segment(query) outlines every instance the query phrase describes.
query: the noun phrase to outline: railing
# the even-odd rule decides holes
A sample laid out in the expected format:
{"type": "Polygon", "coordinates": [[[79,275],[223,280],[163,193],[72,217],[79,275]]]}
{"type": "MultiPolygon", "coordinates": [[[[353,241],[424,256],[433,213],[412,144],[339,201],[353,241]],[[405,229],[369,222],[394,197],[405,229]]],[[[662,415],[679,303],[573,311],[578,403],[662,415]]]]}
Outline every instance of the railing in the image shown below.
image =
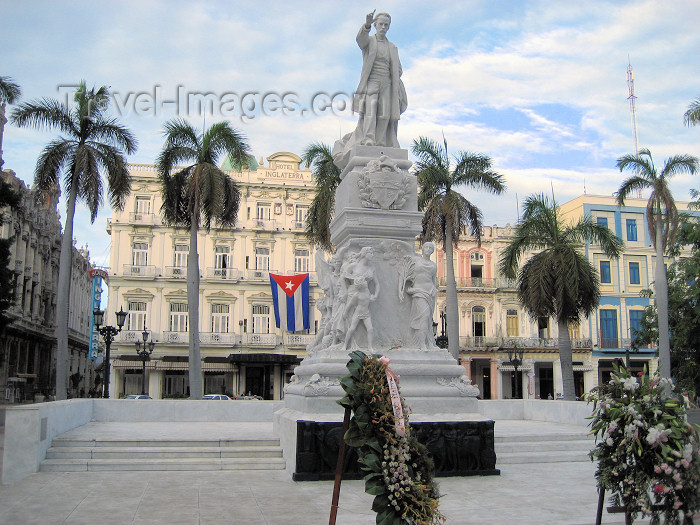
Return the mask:
{"type": "Polygon", "coordinates": [[[165,267],[165,277],[172,278],[185,279],[187,275],[187,268],[179,266],[169,266],[165,267]]]}
{"type": "MultiPolygon", "coordinates": [[[[458,288],[516,288],[517,282],[516,280],[505,278],[488,278],[466,277],[456,277],[456,283],[458,288]]],[[[446,277],[445,276],[438,278],[438,284],[441,286],[445,286],[447,281],[446,277]]]]}
{"type": "Polygon", "coordinates": [[[278,338],[276,334],[262,334],[250,333],[244,335],[244,344],[251,346],[261,346],[266,347],[277,346],[278,338]]]}
{"type": "Polygon", "coordinates": [[[241,279],[242,273],[241,271],[235,268],[214,268],[210,267],[206,269],[206,278],[212,279],[231,280],[237,280],[241,279]]]}
{"type": "MultiPolygon", "coordinates": [[[[118,342],[133,342],[142,341],[142,334],[143,330],[122,330],[118,335],[118,342]]],[[[158,334],[149,330],[150,338],[154,341],[160,340],[158,334]]]]}
{"type": "Polygon", "coordinates": [[[200,342],[206,344],[222,344],[233,345],[238,343],[240,338],[239,338],[238,334],[232,333],[203,332],[202,332],[200,332],[200,342]]]}
{"type": "Polygon", "coordinates": [[[276,270],[247,270],[245,275],[247,280],[258,281],[269,281],[269,272],[276,273],[276,270]]]}
{"type": "MultiPolygon", "coordinates": [[[[625,349],[629,348],[633,352],[632,345],[633,338],[611,338],[599,337],[598,344],[600,348],[615,349],[625,349]]],[[[640,349],[648,349],[655,348],[655,346],[648,344],[641,344],[637,347],[640,349]]]]}
{"type": "Polygon", "coordinates": [[[151,213],[137,213],[133,212],[129,214],[129,222],[134,223],[146,225],[155,225],[160,224],[160,217],[155,214],[151,213]]]}
{"type": "Polygon", "coordinates": [[[163,342],[170,343],[189,343],[189,332],[181,332],[167,331],[163,333],[163,342]]]}
{"type": "MultiPolygon", "coordinates": [[[[491,347],[510,348],[558,348],[558,339],[554,338],[520,337],[498,337],[460,336],[460,346],[467,348],[487,348],[491,347]]],[[[572,348],[592,348],[592,343],[591,339],[571,339],[572,348]]]]}
{"type": "Polygon", "coordinates": [[[136,265],[123,265],[123,273],[125,276],[140,277],[154,277],[156,274],[156,266],[136,265]]]}
{"type": "Polygon", "coordinates": [[[252,221],[253,225],[253,229],[266,230],[274,230],[277,226],[277,221],[273,219],[267,219],[269,220],[261,219],[253,219],[252,221]]]}
{"type": "Polygon", "coordinates": [[[301,231],[305,230],[305,223],[302,221],[295,221],[293,224],[293,228],[291,228],[295,231],[301,231]]]}
{"type": "Polygon", "coordinates": [[[316,336],[313,334],[286,334],[284,337],[284,344],[289,347],[305,347],[314,341],[316,336]]]}

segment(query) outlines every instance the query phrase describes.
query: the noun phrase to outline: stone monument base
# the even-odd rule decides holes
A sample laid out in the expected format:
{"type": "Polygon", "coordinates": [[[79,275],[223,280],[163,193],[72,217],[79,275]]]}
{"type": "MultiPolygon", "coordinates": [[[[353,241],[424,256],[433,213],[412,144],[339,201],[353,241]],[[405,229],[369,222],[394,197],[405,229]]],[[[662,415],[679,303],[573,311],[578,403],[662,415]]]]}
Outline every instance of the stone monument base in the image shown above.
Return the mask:
{"type": "MultiPolygon", "coordinates": [[[[500,470],[496,468],[496,459],[494,439],[494,421],[475,413],[457,414],[437,414],[426,416],[412,413],[410,425],[412,434],[426,446],[435,464],[435,477],[486,475],[500,475],[500,470]]],[[[338,406],[338,412],[323,414],[301,412],[286,408],[274,413],[274,427],[281,440],[288,469],[294,481],[307,481],[330,480],[334,478],[340,441],[342,437],[342,408],[338,406]]],[[[364,474],[359,468],[357,450],[346,446],[343,479],[361,479],[364,474]]]]}

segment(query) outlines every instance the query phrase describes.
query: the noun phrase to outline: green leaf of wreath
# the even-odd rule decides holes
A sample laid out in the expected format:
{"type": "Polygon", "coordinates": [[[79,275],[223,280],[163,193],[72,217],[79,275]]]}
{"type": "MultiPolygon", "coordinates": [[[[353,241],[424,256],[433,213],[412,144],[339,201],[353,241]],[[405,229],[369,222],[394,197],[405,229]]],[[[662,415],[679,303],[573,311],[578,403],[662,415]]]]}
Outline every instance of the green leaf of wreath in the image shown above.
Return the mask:
{"type": "Polygon", "coordinates": [[[365,483],[365,492],[369,494],[377,496],[386,493],[386,489],[384,485],[382,480],[376,481],[378,480],[367,480],[365,483]]]}
{"type": "Polygon", "coordinates": [[[380,494],[382,495],[377,495],[373,501],[371,509],[377,513],[381,512],[385,510],[389,504],[389,500],[387,494],[380,494]]]}
{"type": "Polygon", "coordinates": [[[386,510],[378,514],[376,520],[377,525],[401,525],[401,519],[399,515],[398,517],[393,509],[386,509],[386,510]]]}
{"type": "Polygon", "coordinates": [[[376,472],[381,472],[381,467],[378,455],[371,453],[369,453],[359,460],[370,469],[376,472]]]}
{"type": "Polygon", "coordinates": [[[357,387],[355,382],[352,377],[348,376],[344,376],[340,378],[340,386],[344,389],[346,393],[353,395],[357,393],[357,387]]]}
{"type": "Polygon", "coordinates": [[[349,446],[359,448],[366,444],[366,439],[359,427],[351,420],[349,427],[344,436],[345,443],[349,446]]]}

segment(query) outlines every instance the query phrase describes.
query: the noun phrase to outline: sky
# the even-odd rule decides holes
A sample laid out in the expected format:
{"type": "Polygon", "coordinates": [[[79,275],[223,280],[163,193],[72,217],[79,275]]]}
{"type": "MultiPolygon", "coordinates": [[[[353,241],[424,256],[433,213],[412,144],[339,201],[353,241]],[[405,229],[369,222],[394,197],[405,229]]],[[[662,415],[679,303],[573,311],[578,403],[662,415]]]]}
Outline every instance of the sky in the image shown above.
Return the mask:
{"type": "MultiPolygon", "coordinates": [[[[23,89],[22,102],[47,97],[67,101],[72,87],[84,78],[89,86],[111,86],[111,112],[136,134],[140,146],[128,162],[153,163],[163,143],[162,124],[171,118],[186,118],[199,128],[225,119],[245,135],[257,160],[279,151],[301,153],[311,142],[331,143],[354,129],[357,118],[346,105],[358,84],[362,58],[354,37],[370,11],[389,12],[393,20],[387,37],[398,46],[409,107],[400,119],[398,139],[405,149],[419,136],[447,141],[450,153],[466,151],[490,155],[495,170],[504,175],[508,191],[497,197],[467,189],[466,196],[483,210],[485,225],[515,223],[524,198],[536,192],[554,193],[560,204],[585,193],[611,196],[625,176],[615,167],[617,158],[634,150],[627,78],[628,62],[634,69],[639,147],[649,147],[659,167],[668,156],[682,153],[700,155],[700,127],[684,127],[683,113],[700,92],[700,2],[683,0],[549,1],[385,1],[381,4],[301,1],[235,2],[157,1],[0,1],[0,75],[12,77],[23,89]],[[209,104],[201,108],[205,93],[209,104]]],[[[5,166],[31,185],[37,155],[59,132],[6,125],[3,147],[5,166]]],[[[105,205],[92,225],[85,206],[78,206],[74,234],[80,247],[87,244],[94,263],[107,266],[110,244],[105,224],[112,211],[105,205]]],[[[672,187],[677,200],[689,200],[689,188],[700,188],[700,182],[690,175],[675,178],[672,187]]]]}

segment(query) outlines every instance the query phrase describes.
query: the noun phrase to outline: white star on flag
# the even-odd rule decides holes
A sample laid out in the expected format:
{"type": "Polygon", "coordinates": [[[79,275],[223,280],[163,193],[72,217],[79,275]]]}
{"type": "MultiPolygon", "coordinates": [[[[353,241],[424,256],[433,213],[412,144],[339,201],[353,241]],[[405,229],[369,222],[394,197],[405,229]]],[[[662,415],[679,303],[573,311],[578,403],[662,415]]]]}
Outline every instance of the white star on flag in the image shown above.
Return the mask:
{"type": "Polygon", "coordinates": [[[287,283],[286,281],[286,286],[284,286],[288,289],[292,289],[293,288],[293,284],[292,281],[288,281],[287,283]]]}

